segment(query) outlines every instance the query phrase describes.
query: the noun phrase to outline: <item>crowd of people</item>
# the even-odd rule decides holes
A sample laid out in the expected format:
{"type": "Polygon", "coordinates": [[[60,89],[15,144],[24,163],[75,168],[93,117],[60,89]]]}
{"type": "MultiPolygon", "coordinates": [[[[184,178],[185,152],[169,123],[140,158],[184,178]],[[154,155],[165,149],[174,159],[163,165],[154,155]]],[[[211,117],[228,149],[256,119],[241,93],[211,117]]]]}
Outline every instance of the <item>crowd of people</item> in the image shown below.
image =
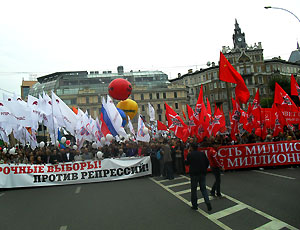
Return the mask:
{"type": "Polygon", "coordinates": [[[244,144],[264,142],[269,142],[299,140],[300,138],[300,132],[298,129],[294,131],[287,129],[279,135],[273,138],[270,130],[264,141],[253,133],[245,133],[237,137],[238,138],[237,142],[233,142],[230,137],[230,135],[216,135],[216,137],[204,138],[203,142],[197,143],[197,137],[190,137],[185,144],[179,138],[169,136],[165,137],[153,138],[149,143],[145,142],[136,142],[132,140],[123,140],[118,142],[114,140],[110,145],[106,145],[98,148],[93,148],[91,143],[87,142],[80,150],[68,146],[64,149],[49,145],[42,148],[37,148],[34,150],[27,146],[18,146],[16,149],[14,154],[10,154],[9,151],[4,151],[5,146],[0,147],[0,163],[15,164],[53,164],[67,162],[99,159],[98,151],[102,152],[101,158],[113,158],[147,156],[151,156],[153,176],[165,176],[168,178],[172,179],[174,173],[181,174],[185,173],[184,150],[190,148],[192,143],[196,143],[200,147],[211,147],[216,143],[220,146],[236,144],[244,144]]]}

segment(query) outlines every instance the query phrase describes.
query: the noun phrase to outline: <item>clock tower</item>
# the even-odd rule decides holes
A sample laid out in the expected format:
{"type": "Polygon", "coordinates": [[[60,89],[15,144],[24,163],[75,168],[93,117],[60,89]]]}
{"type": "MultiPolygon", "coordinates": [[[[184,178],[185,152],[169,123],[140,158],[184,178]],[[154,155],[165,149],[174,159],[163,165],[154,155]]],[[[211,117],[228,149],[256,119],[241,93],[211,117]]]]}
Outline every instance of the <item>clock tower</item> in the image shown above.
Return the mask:
{"type": "Polygon", "coordinates": [[[233,37],[234,49],[246,48],[247,46],[247,45],[245,41],[245,33],[242,33],[238,23],[236,19],[235,20],[235,27],[233,37]]]}

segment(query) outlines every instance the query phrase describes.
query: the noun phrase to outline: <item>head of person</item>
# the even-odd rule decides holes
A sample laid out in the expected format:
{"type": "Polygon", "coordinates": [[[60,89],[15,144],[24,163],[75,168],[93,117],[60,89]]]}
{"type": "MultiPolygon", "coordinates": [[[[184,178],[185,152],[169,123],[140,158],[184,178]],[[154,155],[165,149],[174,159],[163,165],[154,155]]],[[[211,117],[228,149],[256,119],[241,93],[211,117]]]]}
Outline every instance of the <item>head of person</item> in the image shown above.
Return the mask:
{"type": "Polygon", "coordinates": [[[197,151],[198,147],[198,144],[193,142],[191,145],[191,149],[194,151],[197,151]]]}

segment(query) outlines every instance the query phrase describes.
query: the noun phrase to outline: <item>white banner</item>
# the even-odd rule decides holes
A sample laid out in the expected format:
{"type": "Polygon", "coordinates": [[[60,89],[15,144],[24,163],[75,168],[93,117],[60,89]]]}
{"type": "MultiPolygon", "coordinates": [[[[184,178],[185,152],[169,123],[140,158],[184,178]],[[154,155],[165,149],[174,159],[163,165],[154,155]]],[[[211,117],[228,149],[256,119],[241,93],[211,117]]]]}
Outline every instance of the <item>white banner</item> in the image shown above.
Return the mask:
{"type": "Polygon", "coordinates": [[[109,159],[90,161],[86,161],[72,162],[54,165],[50,164],[42,165],[36,165],[20,164],[16,165],[0,164],[0,188],[28,187],[37,186],[42,186],[63,185],[70,184],[85,183],[109,181],[126,179],[144,176],[152,173],[151,161],[149,155],[148,157],[109,159]]]}

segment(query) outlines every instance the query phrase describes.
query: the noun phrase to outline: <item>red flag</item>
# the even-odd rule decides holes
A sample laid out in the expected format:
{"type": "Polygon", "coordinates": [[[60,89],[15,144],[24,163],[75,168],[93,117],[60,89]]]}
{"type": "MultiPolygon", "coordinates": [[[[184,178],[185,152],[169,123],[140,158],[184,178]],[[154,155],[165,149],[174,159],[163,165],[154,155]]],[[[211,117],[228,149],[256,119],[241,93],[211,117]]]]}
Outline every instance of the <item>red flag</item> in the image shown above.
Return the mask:
{"type": "Polygon", "coordinates": [[[299,97],[300,100],[300,88],[298,84],[293,75],[292,73],[291,78],[291,95],[294,95],[299,97]]]}
{"type": "Polygon", "coordinates": [[[208,98],[206,98],[207,100],[207,114],[209,117],[210,120],[212,116],[212,115],[210,102],[209,102],[208,98]]]}
{"type": "Polygon", "coordinates": [[[196,134],[197,132],[197,127],[196,122],[197,122],[194,116],[194,112],[191,107],[187,104],[188,118],[189,118],[188,121],[188,127],[189,135],[192,136],[196,134]]]}
{"type": "Polygon", "coordinates": [[[166,116],[168,121],[169,129],[173,131],[174,131],[175,135],[183,141],[185,142],[186,141],[188,137],[188,133],[187,126],[176,112],[166,103],[165,102],[166,108],[166,116]]]}
{"type": "Polygon", "coordinates": [[[235,89],[236,99],[240,102],[245,104],[248,102],[250,95],[249,91],[242,77],[234,68],[229,62],[223,54],[224,53],[220,52],[220,56],[219,75],[219,80],[227,82],[237,84],[235,89]]]}
{"type": "Polygon", "coordinates": [[[261,121],[261,108],[260,101],[259,90],[258,88],[254,99],[252,105],[252,113],[254,117],[254,124],[255,128],[256,128],[260,127],[261,121]]]}
{"type": "Polygon", "coordinates": [[[298,110],[297,106],[295,104],[291,99],[287,93],[280,87],[278,83],[275,83],[275,87],[274,102],[276,104],[278,104],[278,108],[282,111],[297,112],[298,110]]]}
{"type": "Polygon", "coordinates": [[[243,127],[247,132],[251,133],[254,127],[254,116],[253,116],[251,103],[249,103],[247,113],[247,120],[246,125],[245,123],[243,127]]]}
{"type": "Polygon", "coordinates": [[[204,119],[200,117],[203,109],[206,109],[204,104],[203,97],[203,87],[201,84],[201,86],[197,102],[195,108],[194,117],[196,118],[197,122],[197,123],[202,119],[204,119]]]}
{"type": "Polygon", "coordinates": [[[217,132],[221,130],[224,130],[224,127],[226,127],[225,117],[224,116],[219,109],[218,107],[215,114],[214,113],[214,118],[213,118],[211,123],[208,129],[209,129],[209,132],[213,134],[215,137],[217,133],[217,132]]]}
{"type": "Polygon", "coordinates": [[[276,135],[277,137],[280,132],[283,132],[283,129],[285,125],[287,125],[286,121],[280,110],[276,104],[274,103],[272,107],[272,124],[274,127],[273,134],[274,138],[276,135]]]}
{"type": "Polygon", "coordinates": [[[186,121],[186,118],[187,120],[186,115],[183,109],[182,108],[182,113],[184,118],[185,118],[186,121]]]}
{"type": "Polygon", "coordinates": [[[77,115],[78,113],[78,109],[77,108],[73,106],[72,108],[73,112],[77,115]]]}
{"type": "Polygon", "coordinates": [[[163,124],[163,123],[158,120],[157,121],[157,129],[160,130],[166,130],[167,132],[167,126],[163,124]]]}
{"type": "Polygon", "coordinates": [[[231,117],[231,136],[232,140],[238,141],[237,140],[236,136],[239,132],[239,131],[238,127],[240,122],[241,116],[241,110],[239,105],[232,97],[233,112],[232,110],[231,117]]]}

